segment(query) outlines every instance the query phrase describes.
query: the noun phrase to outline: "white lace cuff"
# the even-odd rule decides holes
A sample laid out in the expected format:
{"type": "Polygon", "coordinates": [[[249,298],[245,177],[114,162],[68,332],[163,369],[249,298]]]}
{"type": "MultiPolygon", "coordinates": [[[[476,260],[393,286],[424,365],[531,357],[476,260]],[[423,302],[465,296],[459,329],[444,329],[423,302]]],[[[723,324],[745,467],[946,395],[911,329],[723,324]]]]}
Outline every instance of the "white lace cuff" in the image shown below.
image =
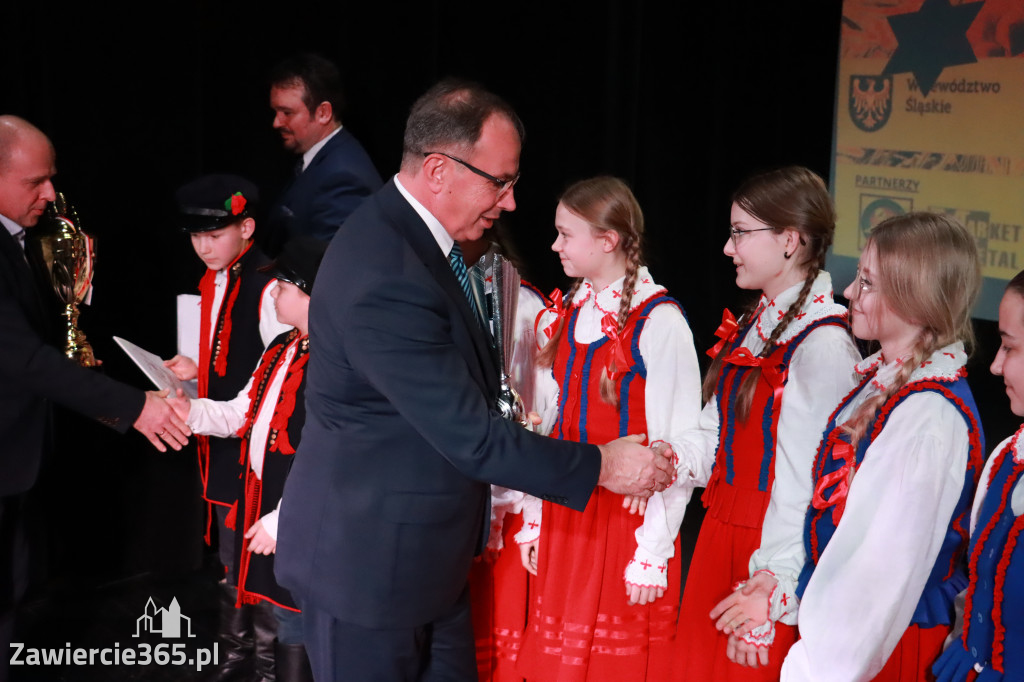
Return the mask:
{"type": "Polygon", "coordinates": [[[775,634],[775,626],[773,620],[770,618],[759,626],[755,627],[749,632],[740,638],[745,642],[760,648],[767,648],[773,643],[775,634]]]}
{"type": "Polygon", "coordinates": [[[524,544],[532,542],[539,538],[541,526],[542,514],[542,501],[538,498],[527,496],[523,503],[522,511],[523,523],[520,531],[515,534],[515,541],[519,544],[524,544]]]}
{"type": "Polygon", "coordinates": [[[799,601],[795,593],[796,581],[779,575],[767,569],[761,569],[754,572],[752,577],[764,572],[775,579],[776,585],[769,596],[769,620],[778,621],[788,625],[795,625],[797,621],[797,613],[799,601]]]}
{"type": "Polygon", "coordinates": [[[633,558],[626,566],[624,577],[627,584],[643,587],[650,587],[667,588],[667,567],[668,559],[655,556],[638,546],[633,558]]]}

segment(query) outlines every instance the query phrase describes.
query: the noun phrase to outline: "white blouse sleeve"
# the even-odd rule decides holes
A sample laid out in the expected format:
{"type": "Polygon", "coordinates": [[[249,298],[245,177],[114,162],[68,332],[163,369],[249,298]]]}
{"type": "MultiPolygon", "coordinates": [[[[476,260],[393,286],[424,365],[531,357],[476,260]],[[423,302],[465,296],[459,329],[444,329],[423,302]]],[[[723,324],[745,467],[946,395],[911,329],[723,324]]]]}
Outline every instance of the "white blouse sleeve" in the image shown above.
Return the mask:
{"type": "Polygon", "coordinates": [[[956,407],[935,393],[923,393],[911,396],[894,409],[884,429],[868,449],[850,487],[842,520],[818,563],[806,589],[799,611],[801,639],[790,649],[783,666],[781,679],[786,682],[804,680],[817,682],[869,680],[879,672],[907,628],[939,552],[951,516],[962,492],[969,448],[968,428],[956,407]]]}
{"type": "Polygon", "coordinates": [[[763,521],[760,546],[752,554],[749,564],[750,576],[759,571],[770,571],[779,582],[771,597],[770,618],[790,625],[795,624],[797,616],[796,583],[805,561],[803,538],[804,521],[813,491],[812,466],[829,418],[840,402],[856,386],[855,365],[861,358],[847,331],[836,326],[824,326],[810,332],[794,353],[790,363],[778,425],[774,477],[769,504],[763,521]]]}
{"type": "Polygon", "coordinates": [[[218,401],[204,398],[191,400],[189,413],[186,423],[193,432],[199,435],[206,435],[225,438],[234,437],[236,433],[244,424],[250,403],[249,392],[253,383],[253,377],[250,378],[246,385],[235,397],[228,401],[218,401]]]}
{"type": "MultiPolygon", "coordinates": [[[[646,367],[645,408],[648,442],[664,441],[675,449],[685,433],[697,428],[701,405],[701,377],[691,331],[679,309],[672,305],[662,304],[652,310],[641,333],[638,346],[646,367]]],[[[649,498],[642,524],[635,533],[638,548],[628,573],[651,573],[651,576],[632,575],[634,584],[647,585],[654,584],[647,577],[664,578],[666,571],[659,571],[674,554],[673,544],[693,489],[689,482],[677,478],[676,482],[664,491],[649,498]],[[651,566],[647,572],[639,567],[645,564],[651,566]]]]}

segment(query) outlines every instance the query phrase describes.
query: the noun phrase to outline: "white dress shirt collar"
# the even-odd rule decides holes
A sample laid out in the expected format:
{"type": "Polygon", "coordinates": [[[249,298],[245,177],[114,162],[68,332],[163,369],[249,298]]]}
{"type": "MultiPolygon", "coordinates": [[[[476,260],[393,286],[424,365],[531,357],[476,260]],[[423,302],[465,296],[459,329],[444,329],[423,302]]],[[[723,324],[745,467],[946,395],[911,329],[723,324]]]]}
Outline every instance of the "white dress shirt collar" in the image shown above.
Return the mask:
{"type": "Polygon", "coordinates": [[[326,145],[328,141],[336,135],[344,127],[340,125],[336,129],[311,147],[311,148],[302,155],[303,163],[302,169],[305,170],[319,151],[326,145]]]}
{"type": "Polygon", "coordinates": [[[394,177],[395,185],[399,191],[426,224],[438,245],[447,259],[454,245],[454,240],[445,229],[438,219],[431,214],[419,201],[415,199],[401,183],[397,174],[394,177]]]}
{"type": "Polygon", "coordinates": [[[24,228],[5,216],[0,215],[0,221],[11,235],[13,236],[24,252],[24,244],[25,232],[24,228]]]}

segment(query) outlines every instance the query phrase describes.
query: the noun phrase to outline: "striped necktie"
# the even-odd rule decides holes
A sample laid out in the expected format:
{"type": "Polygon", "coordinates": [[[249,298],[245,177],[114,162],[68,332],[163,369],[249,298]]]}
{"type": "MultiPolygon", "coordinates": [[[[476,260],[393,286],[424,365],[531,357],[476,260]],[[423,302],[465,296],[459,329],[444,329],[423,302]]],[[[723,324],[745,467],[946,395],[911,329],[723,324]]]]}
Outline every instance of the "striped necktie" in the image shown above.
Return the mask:
{"type": "Polygon", "coordinates": [[[480,311],[476,305],[475,298],[472,292],[467,269],[459,243],[455,242],[450,253],[448,258],[453,271],[479,324],[484,327],[480,311]]]}

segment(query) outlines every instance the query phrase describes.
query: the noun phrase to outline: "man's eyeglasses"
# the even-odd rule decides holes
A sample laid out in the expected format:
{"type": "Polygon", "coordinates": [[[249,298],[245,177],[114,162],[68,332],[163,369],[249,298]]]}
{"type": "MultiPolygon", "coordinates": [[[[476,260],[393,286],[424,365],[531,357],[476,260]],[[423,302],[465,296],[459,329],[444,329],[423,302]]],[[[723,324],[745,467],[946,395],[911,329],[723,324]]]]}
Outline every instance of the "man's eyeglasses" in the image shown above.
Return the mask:
{"type": "Polygon", "coordinates": [[[520,177],[518,173],[511,179],[503,180],[493,176],[465,161],[455,156],[442,152],[427,151],[429,152],[423,152],[423,156],[426,157],[432,154],[439,154],[457,162],[472,172],[489,181],[498,191],[499,197],[507,193],[516,184],[520,177]]]}

